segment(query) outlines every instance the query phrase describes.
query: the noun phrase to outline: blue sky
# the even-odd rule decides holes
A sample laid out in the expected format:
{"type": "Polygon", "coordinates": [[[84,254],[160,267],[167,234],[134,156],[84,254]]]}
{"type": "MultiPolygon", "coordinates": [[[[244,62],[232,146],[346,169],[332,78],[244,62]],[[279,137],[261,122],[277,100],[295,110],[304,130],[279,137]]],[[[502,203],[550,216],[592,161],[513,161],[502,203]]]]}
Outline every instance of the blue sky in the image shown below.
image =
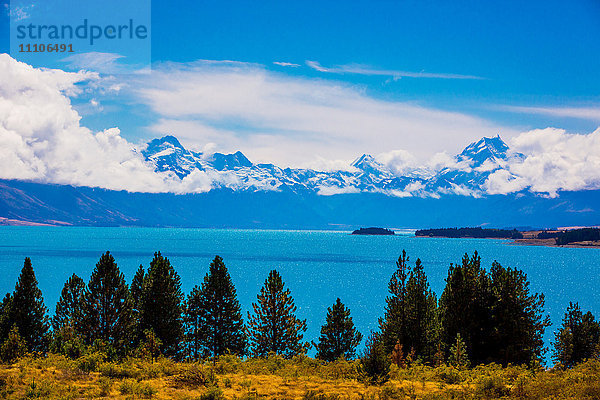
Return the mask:
{"type": "MultiPolygon", "coordinates": [[[[292,118],[278,125],[271,122],[275,115],[256,122],[248,109],[236,113],[210,110],[163,113],[167,93],[183,70],[194,68],[190,81],[209,72],[221,74],[213,65],[189,66],[197,60],[230,60],[245,63],[245,74],[261,76],[285,90],[286,85],[305,84],[309,88],[300,98],[321,89],[346,88],[340,96],[362,96],[360,101],[378,101],[374,116],[390,104],[402,104],[475,118],[473,133],[456,139],[460,143],[447,150],[452,152],[467,144],[462,141],[475,137],[481,124],[481,135],[497,132],[509,137],[530,129],[554,127],[573,133],[590,133],[600,125],[600,6],[598,0],[485,2],[479,1],[320,1],[237,1],[156,1],[152,2],[152,69],[162,72],[163,87],[150,92],[157,79],[120,78],[130,85],[118,94],[86,93],[72,100],[82,117],[82,124],[96,131],[118,125],[123,136],[135,142],[165,133],[176,133],[187,144],[200,148],[209,140],[207,135],[194,136],[195,123],[230,135],[229,144],[215,143],[218,149],[232,151],[236,145],[263,162],[275,149],[261,151],[256,139],[237,140],[258,132],[267,136],[296,120],[292,118]],[[94,111],[89,105],[92,100],[103,105],[94,111]],[[291,63],[297,66],[280,66],[273,62],[291,63]]],[[[384,147],[361,142],[334,156],[347,159],[362,146],[366,152],[378,152],[384,147]]],[[[8,52],[8,18],[5,12],[2,17],[1,52],[8,52]]],[[[75,70],[65,62],[38,64],[33,60],[32,65],[75,70]]],[[[405,134],[389,146],[396,148],[413,140],[405,134]]],[[[436,141],[433,137],[406,148],[410,151],[436,141]]],[[[328,133],[309,126],[307,137],[328,133]]],[[[299,135],[299,128],[291,130],[281,142],[283,148],[289,135],[299,135]]],[[[323,146],[318,155],[324,157],[328,150],[323,146]]],[[[272,83],[259,90],[275,90],[272,83]]],[[[340,139],[333,132],[329,143],[340,139]]],[[[300,107],[296,97],[291,106],[300,107]]],[[[115,62],[127,64],[125,57],[115,62]]],[[[226,86],[216,91],[234,90],[226,86]]],[[[354,136],[347,141],[359,143],[354,136]]]]}

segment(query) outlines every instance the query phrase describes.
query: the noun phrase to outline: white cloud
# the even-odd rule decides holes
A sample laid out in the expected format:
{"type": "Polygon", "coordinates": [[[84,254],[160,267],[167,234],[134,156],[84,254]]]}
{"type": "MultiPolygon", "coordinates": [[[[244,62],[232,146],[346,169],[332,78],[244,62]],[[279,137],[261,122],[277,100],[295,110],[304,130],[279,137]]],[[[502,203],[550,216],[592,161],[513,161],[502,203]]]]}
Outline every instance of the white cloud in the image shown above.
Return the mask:
{"type": "Polygon", "coordinates": [[[98,78],[96,74],[83,72],[69,73],[58,70],[37,69],[13,59],[5,54],[0,54],[0,140],[0,177],[4,179],[24,179],[45,182],[98,187],[119,190],[142,191],[164,191],[168,189],[168,176],[154,173],[152,167],[146,164],[140,155],[131,150],[133,146],[120,136],[118,127],[95,133],[80,125],[80,116],[72,107],[68,96],[74,96],[81,92],[81,88],[75,84],[98,78]]]}
{"type": "Polygon", "coordinates": [[[462,145],[486,135],[491,136],[500,131],[508,137],[517,133],[472,116],[425,107],[410,103],[377,100],[366,94],[362,88],[338,82],[287,76],[272,72],[259,65],[244,63],[199,61],[186,64],[170,63],[154,67],[151,77],[140,77],[130,87],[139,101],[147,105],[161,119],[150,128],[155,132],[171,133],[201,147],[207,142],[218,143],[221,151],[241,150],[256,162],[273,162],[283,167],[290,166],[301,167],[310,165],[319,159],[347,160],[363,153],[377,154],[403,148],[421,161],[440,151],[457,152],[462,145]]]}
{"type": "Polygon", "coordinates": [[[556,196],[559,191],[571,191],[595,189],[600,189],[600,128],[589,134],[576,134],[568,133],[561,129],[547,128],[526,132],[512,139],[511,144],[513,149],[522,153],[526,156],[523,160],[515,157],[507,167],[507,171],[497,171],[491,175],[486,183],[487,188],[490,193],[511,193],[527,188],[534,192],[547,193],[551,196],[556,196]]]}
{"type": "Polygon", "coordinates": [[[360,191],[359,189],[353,186],[340,187],[334,186],[320,186],[318,189],[318,194],[324,196],[330,196],[340,194],[344,194],[359,193],[360,191]]]}
{"type": "Polygon", "coordinates": [[[300,65],[295,63],[285,62],[274,61],[273,64],[285,67],[292,67],[296,68],[301,66],[300,65]]]}
{"type": "Polygon", "coordinates": [[[307,60],[305,63],[309,67],[317,71],[321,72],[339,74],[354,74],[372,76],[387,76],[396,79],[404,77],[415,78],[446,79],[457,79],[480,80],[485,78],[471,75],[467,75],[447,73],[414,72],[397,70],[383,70],[359,64],[344,65],[333,67],[325,67],[316,61],[307,60]]]}
{"type": "Polygon", "coordinates": [[[547,115],[555,117],[563,117],[580,119],[594,121],[600,121],[600,106],[596,107],[537,107],[515,106],[502,106],[498,108],[505,111],[529,114],[536,114],[547,115]]]}

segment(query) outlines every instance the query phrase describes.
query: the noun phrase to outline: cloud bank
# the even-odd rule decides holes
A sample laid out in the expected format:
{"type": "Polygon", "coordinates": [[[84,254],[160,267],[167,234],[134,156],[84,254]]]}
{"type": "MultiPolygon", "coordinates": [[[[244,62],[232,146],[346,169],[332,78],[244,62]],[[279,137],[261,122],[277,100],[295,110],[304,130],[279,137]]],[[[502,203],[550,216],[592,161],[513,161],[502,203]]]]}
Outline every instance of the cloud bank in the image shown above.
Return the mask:
{"type": "Polygon", "coordinates": [[[525,189],[535,192],[547,193],[551,196],[556,196],[559,191],[572,191],[596,189],[600,189],[600,128],[589,134],[574,134],[568,133],[561,129],[549,128],[526,132],[512,139],[511,148],[526,155],[525,159],[516,159],[502,170],[496,171],[491,175],[486,183],[487,192],[491,194],[504,194],[516,192],[525,189]]]}
{"type": "Polygon", "coordinates": [[[98,74],[88,72],[70,73],[58,70],[37,69],[13,59],[5,54],[0,54],[0,130],[0,177],[4,179],[17,179],[83,186],[102,187],[107,189],[152,192],[166,190],[169,177],[154,172],[152,166],[145,163],[142,157],[133,150],[133,146],[122,137],[117,127],[94,133],[80,124],[80,115],[71,107],[70,96],[80,95],[81,89],[77,84],[98,79],[98,74]]]}
{"type": "Polygon", "coordinates": [[[422,162],[436,153],[444,151],[452,153],[461,150],[461,145],[485,136],[492,136],[500,132],[506,137],[515,136],[517,132],[476,117],[456,112],[449,112],[412,103],[380,100],[368,95],[363,88],[339,82],[285,75],[270,71],[261,65],[240,63],[200,61],[186,64],[170,63],[153,67],[152,76],[142,77],[133,85],[135,98],[149,108],[160,119],[149,128],[156,134],[168,132],[180,138],[187,145],[198,148],[213,142],[220,151],[241,150],[252,159],[261,162],[272,162],[285,167],[310,167],[318,159],[351,160],[364,152],[375,154],[398,148],[407,151],[422,162]]]}

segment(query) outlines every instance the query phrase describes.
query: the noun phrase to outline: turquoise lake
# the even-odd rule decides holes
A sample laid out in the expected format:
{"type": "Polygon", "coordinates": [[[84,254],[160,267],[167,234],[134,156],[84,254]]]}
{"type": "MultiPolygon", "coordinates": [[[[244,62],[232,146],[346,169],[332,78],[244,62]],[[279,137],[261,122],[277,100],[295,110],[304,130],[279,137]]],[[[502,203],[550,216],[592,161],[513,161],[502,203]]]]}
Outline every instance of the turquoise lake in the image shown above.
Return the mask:
{"type": "Polygon", "coordinates": [[[270,269],[278,269],[290,289],[298,307],[298,316],[309,322],[305,339],[316,341],[328,307],[339,297],[351,309],[354,322],[364,335],[377,328],[377,320],[383,313],[388,281],[395,268],[395,261],[403,249],[407,251],[412,265],[417,257],[422,259],[432,289],[440,296],[450,263],[460,262],[462,255],[477,250],[487,270],[495,259],[505,266],[516,267],[527,272],[533,291],[545,293],[546,309],[554,325],[546,331],[546,342],[548,346],[569,302],[577,301],[583,309],[600,316],[600,249],[559,248],[509,245],[507,240],[417,238],[409,234],[390,236],[352,236],[349,232],[309,231],[216,230],[206,229],[54,227],[0,227],[0,290],[2,294],[13,290],[25,257],[31,258],[47,306],[52,314],[64,283],[73,272],[87,280],[101,254],[109,249],[129,282],[139,265],[147,267],[155,251],[161,251],[171,262],[181,277],[183,289],[187,296],[193,286],[201,283],[211,260],[217,254],[223,257],[236,286],[239,299],[246,313],[250,308],[270,269]]]}

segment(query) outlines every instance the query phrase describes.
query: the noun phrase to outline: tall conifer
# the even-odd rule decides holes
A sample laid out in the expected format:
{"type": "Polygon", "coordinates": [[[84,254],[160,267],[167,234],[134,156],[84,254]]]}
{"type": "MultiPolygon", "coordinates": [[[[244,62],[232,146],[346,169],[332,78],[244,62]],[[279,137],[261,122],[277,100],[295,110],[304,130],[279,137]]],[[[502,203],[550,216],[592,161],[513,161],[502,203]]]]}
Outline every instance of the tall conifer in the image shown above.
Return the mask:
{"type": "Polygon", "coordinates": [[[467,351],[470,359],[476,364],[490,360],[494,329],[492,320],[493,298],[490,288],[491,284],[490,279],[485,270],[481,268],[481,260],[476,251],[471,258],[465,254],[460,265],[451,265],[449,269],[445,288],[440,298],[439,306],[443,341],[449,346],[455,342],[458,333],[466,344],[467,351]]]}
{"type": "Polygon", "coordinates": [[[306,321],[298,319],[295,314],[297,309],[289,289],[286,289],[281,277],[276,270],[271,270],[257,298],[257,303],[253,303],[254,315],[248,314],[249,326],[249,336],[253,354],[260,357],[265,356],[272,352],[289,358],[306,350],[307,344],[302,342],[303,334],[307,330],[306,321]]]}
{"type": "Polygon", "coordinates": [[[132,300],[123,274],[119,269],[112,255],[108,251],[101,256],[92,273],[84,295],[84,315],[86,340],[90,344],[97,340],[101,340],[105,345],[115,350],[117,354],[122,355],[130,348],[132,337],[132,300]]]}
{"type": "Polygon", "coordinates": [[[222,258],[217,255],[210,265],[209,273],[205,277],[200,289],[197,285],[188,297],[186,308],[187,335],[192,351],[192,356],[197,359],[198,355],[216,357],[229,352],[238,355],[244,355],[246,351],[247,339],[244,329],[240,305],[238,301],[235,288],[222,258]]]}
{"type": "Polygon", "coordinates": [[[339,358],[352,359],[356,353],[356,348],[360,343],[362,339],[362,334],[356,330],[350,315],[350,310],[348,310],[338,297],[335,304],[327,310],[326,323],[322,326],[319,341],[316,345],[317,351],[316,357],[328,361],[333,361],[339,358]]]}
{"type": "Polygon", "coordinates": [[[64,285],[58,302],[56,306],[55,314],[52,320],[52,325],[55,332],[64,326],[69,325],[77,332],[82,332],[83,326],[81,326],[83,317],[84,297],[86,285],[82,278],[73,273],[64,285]]]}
{"type": "Polygon", "coordinates": [[[22,339],[25,341],[28,351],[45,351],[49,342],[48,332],[50,327],[47,309],[44,304],[41,290],[38,287],[38,283],[31,262],[30,258],[26,258],[20,275],[16,284],[9,310],[9,319],[11,324],[17,327],[22,339]]]}
{"type": "Polygon", "coordinates": [[[139,309],[140,331],[152,330],[155,336],[161,341],[164,354],[171,357],[179,356],[182,349],[183,329],[183,303],[184,296],[182,292],[180,278],[167,258],[163,257],[160,252],[156,252],[145,277],[140,300],[139,309]]]}
{"type": "Polygon", "coordinates": [[[439,326],[437,312],[437,300],[435,295],[430,288],[420,259],[417,259],[414,267],[410,272],[406,287],[406,318],[407,324],[406,343],[403,344],[406,351],[413,351],[417,357],[429,362],[433,361],[439,339],[439,326]]]}

